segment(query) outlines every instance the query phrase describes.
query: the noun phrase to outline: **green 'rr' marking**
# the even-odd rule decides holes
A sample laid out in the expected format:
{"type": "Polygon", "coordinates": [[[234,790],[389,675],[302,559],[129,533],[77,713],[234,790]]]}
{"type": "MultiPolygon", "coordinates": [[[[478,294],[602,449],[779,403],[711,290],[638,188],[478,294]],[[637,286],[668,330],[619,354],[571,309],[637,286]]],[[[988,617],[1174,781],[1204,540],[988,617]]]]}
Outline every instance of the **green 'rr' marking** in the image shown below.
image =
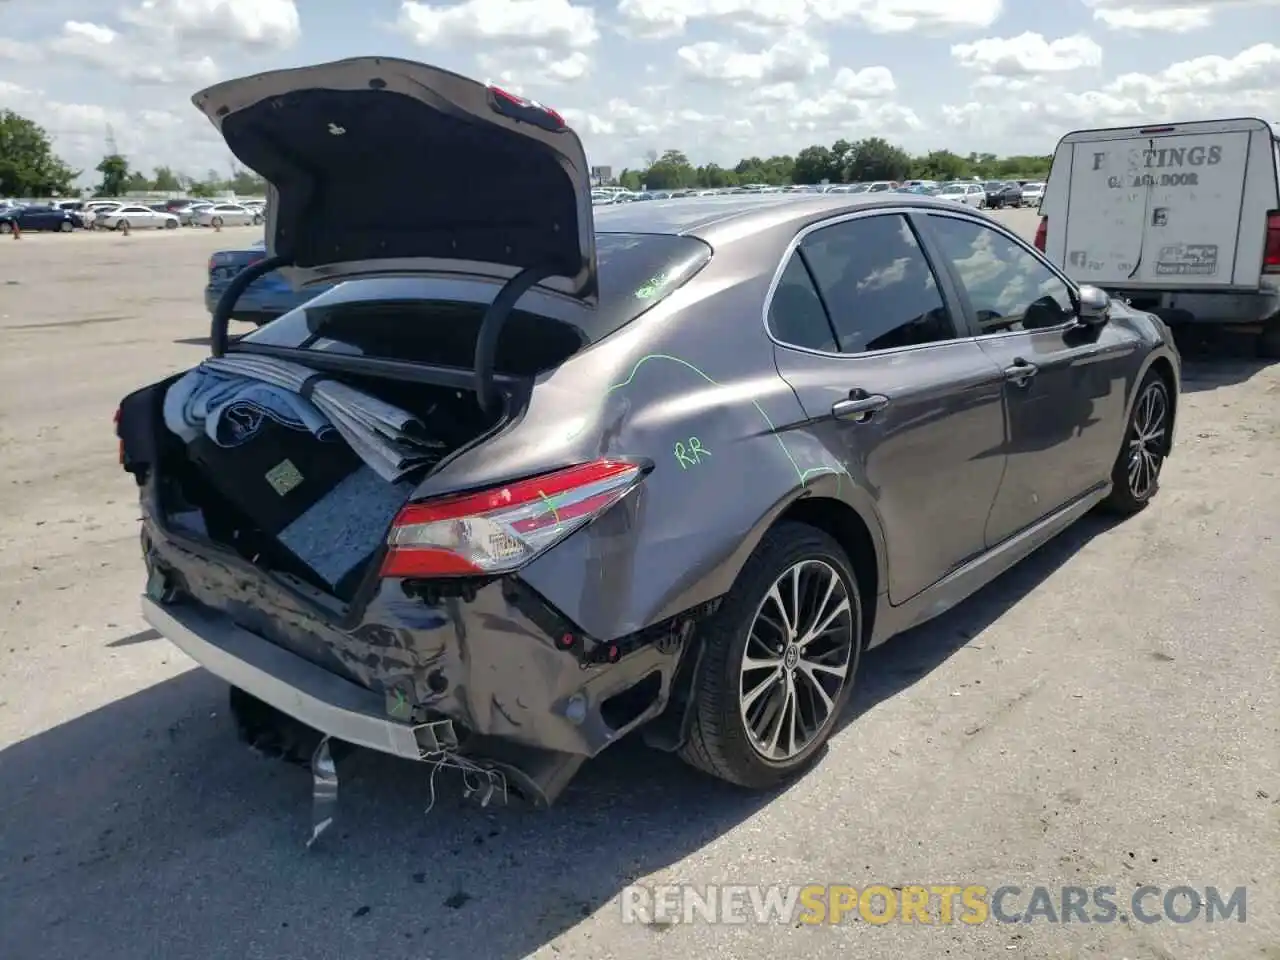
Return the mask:
{"type": "Polygon", "coordinates": [[[554,499],[546,495],[543,491],[539,489],[538,493],[552,515],[558,531],[562,525],[554,499]]]}
{"type": "MultiPolygon", "coordinates": [[[[797,462],[779,433],[775,425],[758,401],[751,399],[751,403],[763,420],[785,456],[796,472],[802,487],[806,484],[811,477],[824,474],[834,474],[842,481],[844,476],[848,475],[847,467],[842,463],[832,466],[823,466],[804,469],[797,462]]],[[[662,354],[650,354],[642,357],[636,362],[627,378],[607,389],[604,396],[605,401],[615,392],[628,386],[633,382],[641,368],[649,362],[659,360],[671,362],[683,367],[713,386],[722,385],[694,364],[677,356],[662,354]]],[[[571,439],[583,430],[584,426],[567,439],[571,439]]]]}

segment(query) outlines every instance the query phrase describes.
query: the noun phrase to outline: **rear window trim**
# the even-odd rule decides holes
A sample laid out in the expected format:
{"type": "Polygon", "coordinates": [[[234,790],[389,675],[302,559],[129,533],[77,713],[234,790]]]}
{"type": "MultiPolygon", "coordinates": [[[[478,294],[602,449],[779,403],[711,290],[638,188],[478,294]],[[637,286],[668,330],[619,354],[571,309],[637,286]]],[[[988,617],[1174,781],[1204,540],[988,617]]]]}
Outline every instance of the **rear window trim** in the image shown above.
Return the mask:
{"type": "MultiPolygon", "coordinates": [[[[443,386],[471,391],[475,388],[474,369],[418,362],[314,350],[303,347],[289,347],[236,341],[228,344],[227,354],[237,353],[263,356],[286,360],[324,372],[372,376],[395,380],[401,382],[443,386]]],[[[493,374],[493,383],[505,391],[514,391],[524,384],[527,378],[504,374],[493,374]]]]}
{"type": "MultiPolygon", "coordinates": [[[[490,278],[447,274],[422,273],[350,279],[334,286],[278,318],[274,323],[245,334],[240,344],[305,350],[315,341],[314,322],[308,319],[311,312],[336,311],[363,303],[406,301],[431,301],[488,306],[506,282],[490,278]],[[286,345],[272,342],[270,328],[297,312],[310,332],[298,342],[286,345]]],[[[686,249],[695,264],[659,295],[648,299],[636,296],[653,277],[613,295],[610,302],[589,306],[539,285],[529,289],[516,305],[517,310],[541,316],[576,329],[585,350],[618,333],[653,309],[699,274],[714,258],[714,247],[701,237],[678,233],[634,231],[597,231],[597,238],[632,237],[659,239],[675,250],[686,249]]],[[[691,261],[684,254],[667,258],[667,262],[681,267],[691,261]]],[[[611,292],[612,286],[606,279],[602,286],[611,292]]]]}

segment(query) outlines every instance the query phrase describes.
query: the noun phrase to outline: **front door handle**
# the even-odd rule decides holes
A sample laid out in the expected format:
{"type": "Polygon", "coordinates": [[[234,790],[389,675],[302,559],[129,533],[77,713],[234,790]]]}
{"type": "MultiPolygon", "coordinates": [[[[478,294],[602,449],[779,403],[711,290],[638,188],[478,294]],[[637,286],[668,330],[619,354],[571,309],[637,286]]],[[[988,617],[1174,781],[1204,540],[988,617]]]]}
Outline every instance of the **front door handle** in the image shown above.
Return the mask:
{"type": "Polygon", "coordinates": [[[857,422],[863,422],[889,404],[889,397],[878,394],[868,395],[859,393],[844,400],[838,401],[832,405],[832,414],[836,419],[857,422]]]}
{"type": "Polygon", "coordinates": [[[1021,358],[1016,358],[1011,366],[1005,368],[1004,373],[1006,379],[1018,387],[1025,387],[1038,372],[1039,367],[1021,358]]]}

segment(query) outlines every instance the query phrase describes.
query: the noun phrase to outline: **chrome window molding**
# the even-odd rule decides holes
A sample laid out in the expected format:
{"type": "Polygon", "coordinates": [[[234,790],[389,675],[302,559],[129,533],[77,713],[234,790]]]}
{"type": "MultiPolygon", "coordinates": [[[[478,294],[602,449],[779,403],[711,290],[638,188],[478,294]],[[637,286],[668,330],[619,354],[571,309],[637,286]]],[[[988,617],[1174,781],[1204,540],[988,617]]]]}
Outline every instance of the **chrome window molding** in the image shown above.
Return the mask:
{"type": "Polygon", "coordinates": [[[783,273],[797,249],[807,236],[821,229],[861,219],[879,216],[935,215],[966,221],[995,231],[1029,253],[1063,283],[1078,306],[1078,288],[1036,249],[1001,224],[982,215],[976,215],[967,207],[954,210],[930,205],[888,206],[842,213],[805,225],[789,242],[776,266],[766,292],[761,317],[767,338],[777,347],[824,358],[835,358],[850,361],[946,347],[954,343],[987,341],[1032,333],[1065,332],[1073,326],[1073,321],[1032,331],[1019,330],[982,334],[968,334],[941,341],[853,353],[818,350],[789,343],[775,336],[769,326],[769,311],[783,273]]]}

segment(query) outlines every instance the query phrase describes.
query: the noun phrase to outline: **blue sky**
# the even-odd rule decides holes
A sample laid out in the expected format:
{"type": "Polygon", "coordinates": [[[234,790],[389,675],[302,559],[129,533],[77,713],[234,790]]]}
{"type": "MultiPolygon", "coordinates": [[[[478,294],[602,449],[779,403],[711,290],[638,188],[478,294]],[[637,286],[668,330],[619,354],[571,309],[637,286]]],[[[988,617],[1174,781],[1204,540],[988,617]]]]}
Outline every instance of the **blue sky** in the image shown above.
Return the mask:
{"type": "Polygon", "coordinates": [[[1280,122],[1280,45],[1280,0],[660,0],[450,0],[438,4],[378,0],[47,0],[0,0],[0,102],[43,124],[70,163],[90,170],[105,151],[108,125],[130,161],[146,170],[162,163],[196,175],[228,168],[230,157],[207,122],[189,105],[192,92],[215,80],[271,68],[365,54],[410,57],[501,83],[563,111],[582,136],[593,164],[639,166],[651,151],[681,148],[696,162],[732,163],[744,156],[794,152],[807,145],[879,134],[909,149],[1049,153],[1057,137],[1076,127],[1249,114],[1280,122]]]}

